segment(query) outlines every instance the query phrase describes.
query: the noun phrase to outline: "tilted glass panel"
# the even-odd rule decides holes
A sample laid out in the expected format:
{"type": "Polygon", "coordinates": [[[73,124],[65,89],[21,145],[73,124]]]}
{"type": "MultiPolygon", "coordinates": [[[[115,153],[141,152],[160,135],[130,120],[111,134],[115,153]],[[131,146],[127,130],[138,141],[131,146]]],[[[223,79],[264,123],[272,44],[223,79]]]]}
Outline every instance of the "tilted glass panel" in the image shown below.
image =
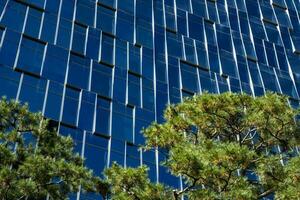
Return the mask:
{"type": "Polygon", "coordinates": [[[20,49],[17,66],[15,67],[17,68],[24,71],[38,75],[40,75],[41,69],[41,67],[43,63],[43,59],[45,47],[45,44],[42,43],[38,41],[25,37],[23,37],[21,43],[20,49]]]}
{"type": "Polygon", "coordinates": [[[90,73],[90,59],[85,58],[72,53],[70,55],[68,70],[68,74],[67,83],[72,86],[79,88],[86,89],[88,89],[89,85],[90,73]]]}
{"type": "Polygon", "coordinates": [[[80,90],[76,90],[72,88],[66,87],[65,92],[63,108],[62,122],[63,122],[69,125],[76,126],[77,124],[78,111],[79,101],[80,90]]]}
{"type": "Polygon", "coordinates": [[[100,5],[98,5],[97,8],[97,22],[96,27],[107,33],[114,34],[115,34],[115,11],[107,8],[100,5]]]}
{"type": "Polygon", "coordinates": [[[112,68],[108,66],[94,62],[93,61],[93,66],[91,82],[91,90],[102,96],[109,98],[111,97],[112,79],[112,68]]]}
{"type": "Polygon", "coordinates": [[[86,50],[86,41],[87,27],[83,26],[79,24],[75,24],[74,26],[73,33],[72,50],[81,54],[84,55],[86,50]]]}
{"type": "Polygon", "coordinates": [[[107,137],[110,133],[110,120],[111,106],[110,108],[111,102],[105,98],[97,97],[96,110],[96,115],[95,128],[95,132],[96,134],[107,135],[107,137]]]}
{"type": "Polygon", "coordinates": [[[76,11],[76,16],[75,20],[78,22],[79,22],[88,26],[92,26],[94,25],[95,15],[95,0],[92,1],[88,0],[77,0],[76,11]]]}
{"type": "Polygon", "coordinates": [[[45,79],[41,79],[33,76],[27,75],[24,74],[22,83],[21,88],[19,99],[22,103],[28,103],[29,105],[29,110],[33,112],[43,111],[42,110],[45,96],[46,86],[46,81],[45,79]]]}
{"type": "Polygon", "coordinates": [[[94,127],[94,120],[95,106],[96,94],[83,90],[81,96],[81,103],[80,107],[78,123],[78,127],[84,130],[91,131],[93,131],[94,127]]]}
{"type": "Polygon", "coordinates": [[[25,29],[24,33],[30,36],[37,38],[39,37],[40,29],[41,25],[42,15],[43,13],[39,10],[31,8],[29,8],[29,11],[27,17],[25,29]]]}

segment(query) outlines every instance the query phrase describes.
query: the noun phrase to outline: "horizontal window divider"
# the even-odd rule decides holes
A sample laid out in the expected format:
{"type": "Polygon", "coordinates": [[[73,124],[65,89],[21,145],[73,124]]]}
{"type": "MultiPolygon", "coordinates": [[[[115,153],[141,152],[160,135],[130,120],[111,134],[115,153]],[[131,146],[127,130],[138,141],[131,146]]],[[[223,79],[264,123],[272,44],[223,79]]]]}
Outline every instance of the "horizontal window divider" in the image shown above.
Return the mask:
{"type": "Polygon", "coordinates": [[[80,92],[82,91],[82,89],[75,86],[71,85],[68,83],[66,83],[66,88],[69,88],[77,91],[80,92]]]}
{"type": "Polygon", "coordinates": [[[199,65],[188,61],[186,60],[180,59],[180,62],[190,65],[195,67],[199,67],[199,65]]]}
{"type": "Polygon", "coordinates": [[[47,45],[47,42],[44,41],[34,37],[28,35],[24,33],[23,33],[22,37],[23,35],[23,37],[28,39],[39,43],[43,45],[47,45]]]}
{"type": "Polygon", "coordinates": [[[138,73],[131,70],[128,70],[128,73],[132,75],[136,76],[140,78],[142,77],[142,75],[138,73]]]}
{"type": "Polygon", "coordinates": [[[33,73],[19,68],[15,67],[14,66],[14,70],[17,72],[19,72],[33,77],[41,79],[41,75],[39,74],[33,73]]]}
{"type": "Polygon", "coordinates": [[[108,63],[102,60],[101,61],[100,59],[99,64],[102,64],[108,67],[113,68],[115,67],[115,65],[110,63],[108,63]]]}
{"type": "Polygon", "coordinates": [[[116,39],[116,36],[114,34],[107,32],[106,32],[102,30],[101,29],[102,34],[113,38],[116,39]]]}
{"type": "MultiPolygon", "coordinates": [[[[68,128],[75,129],[76,129],[79,130],[77,129],[81,130],[81,129],[74,125],[69,124],[62,121],[60,121],[60,125],[62,125],[68,128]]],[[[82,129],[82,131],[83,131],[83,130],[82,129]]]]}
{"type": "Polygon", "coordinates": [[[207,18],[204,18],[204,22],[208,22],[208,23],[212,24],[216,23],[212,20],[207,18]]]}
{"type": "Polygon", "coordinates": [[[136,106],[130,103],[126,103],[126,107],[128,107],[134,109],[136,106]]]}
{"type": "MultiPolygon", "coordinates": [[[[133,143],[135,142],[127,141],[126,139],[126,144],[130,146],[137,146],[133,143]]],[[[134,158],[136,157],[132,157],[130,158],[134,158]]]]}
{"type": "Polygon", "coordinates": [[[265,22],[273,25],[278,26],[278,23],[274,22],[271,20],[264,18],[262,18],[263,22],[265,22]]]}
{"type": "Polygon", "coordinates": [[[185,88],[182,88],[181,90],[186,93],[190,94],[191,95],[195,95],[196,92],[189,90],[185,88]]]}
{"type": "Polygon", "coordinates": [[[272,2],[272,5],[279,8],[286,10],[287,10],[287,7],[276,3],[274,2],[272,2]]]}
{"type": "Polygon", "coordinates": [[[88,28],[88,25],[85,24],[77,21],[75,19],[74,24],[81,26],[85,28],[88,28]]]}
{"type": "Polygon", "coordinates": [[[76,56],[78,56],[82,58],[86,58],[86,56],[84,54],[77,52],[73,50],[70,50],[70,53],[76,56]]]}
{"type": "Polygon", "coordinates": [[[45,12],[45,9],[37,6],[33,4],[26,2],[23,0],[14,0],[14,1],[24,5],[27,6],[28,6],[37,10],[42,11],[40,12],[45,12]]]}
{"type": "Polygon", "coordinates": [[[177,34],[177,31],[169,28],[167,27],[165,27],[166,31],[169,32],[176,34],[177,34]]]}
{"type": "Polygon", "coordinates": [[[115,12],[117,9],[113,7],[107,5],[100,2],[97,2],[97,3],[98,6],[102,6],[103,7],[111,10],[115,12]]]}
{"type": "Polygon", "coordinates": [[[105,96],[98,94],[97,93],[97,98],[100,98],[111,102],[112,100],[112,98],[110,97],[105,96]]]}
{"type": "Polygon", "coordinates": [[[257,59],[253,57],[247,55],[246,58],[248,60],[252,61],[257,62],[257,59]]]}
{"type": "Polygon", "coordinates": [[[108,135],[103,133],[97,132],[96,131],[91,134],[94,135],[98,137],[101,137],[106,139],[110,139],[112,137],[108,135]]]}

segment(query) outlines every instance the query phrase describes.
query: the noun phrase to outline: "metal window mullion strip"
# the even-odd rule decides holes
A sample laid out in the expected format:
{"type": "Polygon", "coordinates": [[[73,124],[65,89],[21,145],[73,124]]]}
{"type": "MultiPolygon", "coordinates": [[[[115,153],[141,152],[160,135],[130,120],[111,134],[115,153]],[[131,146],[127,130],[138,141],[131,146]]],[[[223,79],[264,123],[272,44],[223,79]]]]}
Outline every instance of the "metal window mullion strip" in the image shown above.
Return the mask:
{"type": "Polygon", "coordinates": [[[135,45],[137,41],[136,40],[136,31],[137,27],[136,20],[137,16],[136,15],[136,6],[137,0],[134,0],[134,35],[133,42],[135,45]]]}
{"type": "Polygon", "coordinates": [[[58,13],[56,23],[56,28],[55,32],[54,45],[58,44],[57,43],[58,34],[60,21],[60,17],[62,8],[62,1],[64,0],[60,0],[58,13]]]}
{"type": "Polygon", "coordinates": [[[47,80],[45,93],[43,105],[42,111],[42,115],[45,115],[46,103],[47,103],[49,88],[50,80],[47,80]]]}
{"type": "Polygon", "coordinates": [[[10,1],[11,0],[7,0],[6,4],[5,4],[2,12],[0,16],[0,20],[1,22],[4,15],[5,11],[6,12],[8,5],[10,1]]]}
{"type": "MultiPolygon", "coordinates": [[[[140,107],[143,108],[143,74],[140,78],[139,76],[140,82],[140,107]]],[[[140,50],[140,71],[142,75],[143,73],[143,62],[142,64],[143,56],[143,47],[141,47],[140,50]]]]}
{"type": "Polygon", "coordinates": [[[97,95],[95,95],[94,106],[93,121],[93,125],[92,132],[95,133],[96,131],[96,126],[97,112],[97,105],[98,107],[97,103],[98,103],[97,99],[97,95]]]}
{"type": "Polygon", "coordinates": [[[220,94],[219,83],[218,79],[217,78],[217,74],[216,73],[212,73],[214,74],[214,78],[216,82],[217,93],[220,94]]]}
{"type": "Polygon", "coordinates": [[[43,49],[43,55],[41,67],[39,74],[39,76],[41,76],[44,68],[45,59],[46,57],[46,53],[48,48],[48,44],[47,42],[43,49]]]}
{"type": "Polygon", "coordinates": [[[250,85],[251,90],[253,95],[251,95],[255,97],[254,86],[251,75],[250,76],[250,72],[248,64],[248,60],[246,60],[246,64],[247,74],[249,79],[250,85]]]}
{"type": "Polygon", "coordinates": [[[129,48],[129,44],[127,41],[127,68],[126,79],[125,98],[126,96],[125,103],[126,105],[129,104],[129,88],[128,90],[129,82],[129,52],[130,54],[129,48]]]}
{"type": "Polygon", "coordinates": [[[81,106],[82,104],[83,90],[80,90],[78,104],[77,113],[76,126],[78,127],[80,115],[81,106]]]}
{"type": "Polygon", "coordinates": [[[42,14],[40,26],[39,30],[38,39],[41,39],[42,29],[44,21],[45,16],[45,12],[42,13],[42,14]]]}
{"type": "Polygon", "coordinates": [[[132,133],[133,139],[134,140],[132,140],[134,145],[135,141],[135,129],[136,115],[136,106],[134,106],[132,110],[132,117],[133,123],[132,121],[133,127],[132,133]]]}
{"type": "Polygon", "coordinates": [[[71,32],[72,32],[70,40],[69,49],[72,49],[73,43],[73,37],[75,32],[74,29],[75,25],[75,21],[77,10],[77,0],[75,0],[74,5],[74,9],[73,13],[72,22],[71,32]]]}
{"type": "Polygon", "coordinates": [[[182,102],[183,100],[182,88],[183,89],[182,77],[181,70],[182,72],[181,68],[181,64],[180,59],[177,59],[178,65],[178,76],[179,80],[180,94],[180,98],[182,102]]]}
{"type": "Polygon", "coordinates": [[[21,89],[23,82],[24,74],[22,73],[20,77],[20,79],[17,92],[16,97],[16,101],[20,101],[19,100],[21,89]]]}
{"type": "Polygon", "coordinates": [[[124,141],[124,145],[125,143],[124,148],[124,167],[126,170],[127,166],[127,144],[128,146],[127,141],[124,141]]]}
{"type": "MultiPolygon", "coordinates": [[[[169,69],[168,54],[167,39],[166,29],[165,31],[164,29],[165,35],[164,33],[164,38],[165,54],[165,58],[166,74],[166,81],[169,85],[169,71],[168,67],[169,69]]],[[[170,89],[171,88],[167,87],[167,95],[168,101],[167,99],[167,104],[170,104],[170,89]]]]}
{"type": "Polygon", "coordinates": [[[261,80],[264,92],[265,94],[266,92],[266,91],[263,78],[262,77],[260,67],[259,68],[258,63],[256,63],[256,65],[258,72],[259,76],[261,80]]]}
{"type": "Polygon", "coordinates": [[[275,76],[276,81],[278,85],[280,93],[282,94],[282,90],[281,87],[277,73],[275,69],[276,68],[272,68],[273,72],[275,76]]]}

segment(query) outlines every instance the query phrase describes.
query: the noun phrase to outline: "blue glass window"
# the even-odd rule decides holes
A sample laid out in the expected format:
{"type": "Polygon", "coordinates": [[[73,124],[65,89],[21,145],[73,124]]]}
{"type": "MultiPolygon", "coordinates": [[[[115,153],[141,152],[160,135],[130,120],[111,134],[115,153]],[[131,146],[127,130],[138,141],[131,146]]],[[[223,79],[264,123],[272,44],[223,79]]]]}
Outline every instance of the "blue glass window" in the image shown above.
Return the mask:
{"type": "Polygon", "coordinates": [[[75,23],[73,32],[72,45],[72,50],[81,54],[85,54],[86,45],[86,41],[87,27],[80,25],[75,23]]]}
{"type": "Polygon", "coordinates": [[[274,68],[269,68],[266,66],[261,65],[259,66],[261,74],[264,84],[265,90],[267,91],[280,92],[278,83],[275,76],[273,69],[274,68]]]}
{"type": "Polygon", "coordinates": [[[199,17],[198,17],[195,15],[190,14],[188,15],[189,29],[189,36],[194,39],[198,40],[202,42],[204,42],[203,22],[203,18],[199,17]]]}
{"type": "Polygon", "coordinates": [[[171,31],[176,32],[177,29],[176,24],[175,16],[174,11],[174,7],[168,6],[166,4],[165,9],[165,15],[166,25],[166,29],[171,31]]]}
{"type": "Polygon", "coordinates": [[[40,79],[32,76],[26,75],[24,73],[19,99],[24,103],[28,102],[30,111],[35,112],[42,111],[43,107],[44,100],[45,96],[46,86],[46,82],[44,79],[40,79]]]}
{"type": "Polygon", "coordinates": [[[63,48],[69,49],[70,45],[71,34],[72,24],[71,22],[62,18],[60,18],[58,33],[57,40],[57,44],[60,46],[65,47],[63,48]]]}
{"type": "Polygon", "coordinates": [[[277,61],[273,45],[272,43],[265,41],[264,40],[266,54],[268,59],[267,58],[269,66],[276,67],[278,67],[277,62],[277,61]]]}
{"type": "Polygon", "coordinates": [[[58,46],[57,46],[49,44],[47,46],[47,50],[44,63],[42,72],[42,76],[58,82],[63,83],[65,79],[66,69],[66,68],[68,61],[68,51],[58,46]]]}
{"type": "Polygon", "coordinates": [[[40,75],[41,69],[41,67],[43,63],[43,58],[44,54],[45,44],[35,40],[25,37],[23,37],[21,43],[21,44],[18,61],[17,68],[33,74],[40,75]]]}
{"type": "Polygon", "coordinates": [[[33,37],[34,37],[38,38],[39,36],[41,23],[42,13],[41,11],[36,9],[30,8],[29,7],[28,17],[27,15],[26,25],[24,33],[33,37]]]}
{"type": "Polygon", "coordinates": [[[112,37],[108,35],[104,34],[102,34],[101,51],[101,62],[111,65],[114,65],[114,42],[116,40],[112,37]]]}
{"type": "Polygon", "coordinates": [[[196,0],[192,0],[192,4],[193,12],[194,14],[204,18],[207,18],[207,12],[205,2],[200,1],[196,0]]]}
{"type": "Polygon", "coordinates": [[[133,105],[140,106],[141,100],[141,94],[140,81],[140,77],[134,74],[130,73],[128,73],[128,84],[127,89],[128,87],[127,96],[127,103],[131,105],[133,105]]]}
{"type": "Polygon", "coordinates": [[[211,73],[205,70],[199,69],[200,81],[201,89],[203,93],[205,91],[213,93],[217,93],[217,89],[216,82],[214,78],[214,73],[211,73]]]}
{"type": "Polygon", "coordinates": [[[79,88],[86,89],[88,89],[89,85],[90,73],[90,59],[87,59],[79,56],[75,54],[71,53],[70,56],[69,63],[68,76],[67,83],[72,86],[79,88]]]}
{"type": "Polygon", "coordinates": [[[86,0],[77,0],[76,13],[76,21],[86,25],[89,26],[93,26],[94,24],[95,7],[95,3],[94,1],[86,0]]]}
{"type": "Polygon", "coordinates": [[[64,102],[63,111],[62,121],[67,124],[74,126],[78,125],[77,124],[77,117],[78,111],[79,99],[80,91],[72,88],[66,87],[65,92],[64,102]]]}
{"type": "Polygon", "coordinates": [[[193,64],[197,64],[195,52],[194,41],[192,39],[184,37],[184,45],[185,59],[186,61],[193,64]]]}
{"type": "Polygon", "coordinates": [[[57,16],[47,12],[44,15],[43,23],[42,25],[41,36],[41,40],[46,41],[50,43],[54,43],[56,30],[57,18],[57,16]]]}
{"type": "Polygon", "coordinates": [[[133,117],[132,119],[133,113],[133,108],[115,103],[113,104],[112,123],[112,136],[113,138],[117,138],[124,141],[125,140],[126,141],[133,142],[133,117]]]}
{"type": "Polygon", "coordinates": [[[126,69],[127,71],[128,65],[128,59],[127,52],[128,54],[127,47],[127,43],[126,41],[118,40],[117,38],[116,42],[115,59],[115,64],[117,68],[119,68],[126,69]]]}
{"type": "Polygon", "coordinates": [[[115,34],[115,11],[106,7],[104,7],[100,5],[98,5],[97,8],[97,22],[96,27],[107,33],[114,34],[115,34]]]}
{"type": "Polygon", "coordinates": [[[232,54],[224,51],[220,51],[220,56],[222,72],[224,74],[233,77],[237,77],[236,65],[232,54]]]}
{"type": "MultiPolygon", "coordinates": [[[[134,29],[134,25],[133,20],[134,22],[134,18],[133,16],[121,11],[118,11],[117,14],[118,15],[117,17],[116,34],[119,38],[127,41],[133,43],[134,29]]],[[[121,2],[123,2],[122,0],[121,2]]]]}
{"type": "Polygon", "coordinates": [[[95,130],[95,134],[108,135],[110,134],[110,120],[111,106],[111,102],[105,98],[97,97],[96,112],[95,130]]]}
{"type": "Polygon", "coordinates": [[[93,62],[93,66],[91,82],[91,90],[102,96],[109,98],[111,97],[112,81],[112,68],[106,65],[95,63],[97,62],[93,62]]]}
{"type": "Polygon", "coordinates": [[[181,62],[180,65],[181,73],[182,85],[182,89],[189,91],[193,93],[195,93],[199,91],[198,83],[197,68],[194,66],[181,62]]]}
{"type": "Polygon", "coordinates": [[[107,155],[108,139],[103,137],[96,136],[89,133],[86,133],[85,147],[84,154],[86,159],[85,160],[85,165],[91,169],[92,169],[94,174],[101,177],[102,171],[107,164],[107,155]]]}
{"type": "Polygon", "coordinates": [[[78,127],[84,130],[91,131],[93,131],[94,121],[95,104],[96,98],[96,94],[88,92],[83,90],[82,92],[81,99],[81,103],[80,107],[79,118],[78,127]]]}
{"type": "Polygon", "coordinates": [[[12,98],[16,98],[17,93],[19,85],[20,75],[20,74],[15,72],[11,69],[0,65],[0,83],[1,87],[0,92],[0,96],[5,96],[9,99],[12,98]]]}
{"type": "Polygon", "coordinates": [[[23,27],[24,25],[24,21],[26,13],[26,6],[22,4],[18,3],[14,1],[9,1],[6,10],[4,11],[4,15],[2,19],[1,18],[1,23],[10,29],[20,32],[22,32],[23,27]]]}
{"type": "MultiPolygon", "coordinates": [[[[21,38],[21,34],[15,32],[8,29],[6,29],[2,44],[0,51],[0,57],[1,63],[8,66],[13,67],[15,62],[16,57],[20,39],[21,38]]],[[[3,30],[2,28],[1,30],[3,30]]]]}
{"type": "Polygon", "coordinates": [[[63,0],[61,4],[62,4],[61,7],[61,17],[71,21],[72,19],[73,21],[73,16],[75,4],[75,1],[65,0],[63,0]]]}
{"type": "Polygon", "coordinates": [[[99,61],[100,42],[101,32],[99,30],[89,27],[88,30],[88,37],[87,42],[86,55],[90,58],[95,59],[93,60],[99,61]]]}
{"type": "Polygon", "coordinates": [[[130,71],[135,73],[137,74],[141,74],[141,48],[133,45],[129,45],[129,66],[128,66],[130,71]]]}
{"type": "Polygon", "coordinates": [[[182,45],[181,38],[179,38],[179,36],[171,32],[167,31],[166,33],[168,34],[166,34],[167,40],[166,38],[167,42],[168,54],[175,57],[182,57],[182,45]]]}
{"type": "Polygon", "coordinates": [[[131,15],[135,14],[134,13],[134,0],[118,0],[118,9],[119,9],[128,13],[131,15]]]}
{"type": "Polygon", "coordinates": [[[50,81],[49,83],[48,81],[48,91],[46,99],[45,111],[44,115],[48,118],[53,119],[58,121],[60,118],[61,105],[62,101],[63,89],[63,85],[55,82],[50,81]]]}
{"type": "Polygon", "coordinates": [[[217,32],[218,46],[220,49],[230,52],[232,52],[232,44],[230,32],[229,28],[226,27],[221,25],[216,26],[217,28],[217,32]]]}

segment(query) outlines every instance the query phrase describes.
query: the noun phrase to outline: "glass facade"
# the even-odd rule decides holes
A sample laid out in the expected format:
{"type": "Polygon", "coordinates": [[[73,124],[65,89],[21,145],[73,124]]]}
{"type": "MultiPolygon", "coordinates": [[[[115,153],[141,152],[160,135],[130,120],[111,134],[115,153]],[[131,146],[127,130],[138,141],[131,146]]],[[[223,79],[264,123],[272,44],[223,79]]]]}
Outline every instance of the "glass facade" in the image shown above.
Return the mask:
{"type": "MultiPolygon", "coordinates": [[[[269,90],[290,96],[292,106],[298,106],[300,87],[300,0],[295,0],[70,0],[0,0],[0,94],[24,102],[28,102],[31,110],[42,112],[44,116],[56,122],[60,134],[73,136],[75,143],[75,149],[86,158],[86,165],[94,170],[95,174],[100,175],[103,168],[115,161],[124,166],[136,166],[147,163],[151,180],[162,182],[180,188],[180,181],[169,175],[165,168],[157,164],[164,159],[164,155],[158,152],[145,152],[138,149],[145,141],[140,131],[154,121],[163,122],[163,109],[167,104],[180,102],[184,97],[205,91],[219,93],[227,91],[244,92],[253,96],[262,95],[269,90]]],[[[78,194],[72,198],[83,199],[101,198],[91,194],[78,194]]]]}

